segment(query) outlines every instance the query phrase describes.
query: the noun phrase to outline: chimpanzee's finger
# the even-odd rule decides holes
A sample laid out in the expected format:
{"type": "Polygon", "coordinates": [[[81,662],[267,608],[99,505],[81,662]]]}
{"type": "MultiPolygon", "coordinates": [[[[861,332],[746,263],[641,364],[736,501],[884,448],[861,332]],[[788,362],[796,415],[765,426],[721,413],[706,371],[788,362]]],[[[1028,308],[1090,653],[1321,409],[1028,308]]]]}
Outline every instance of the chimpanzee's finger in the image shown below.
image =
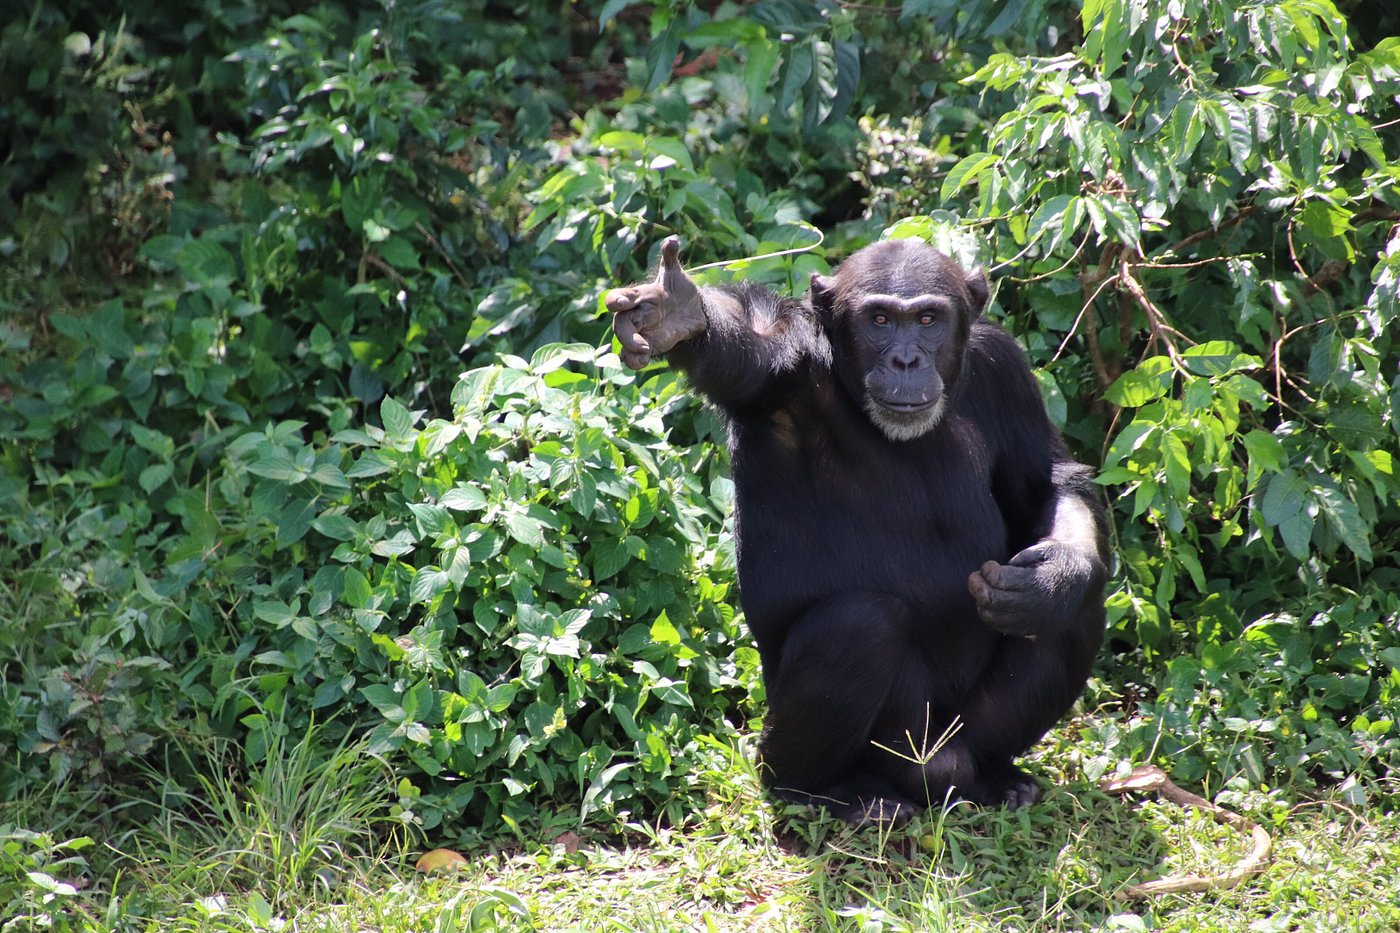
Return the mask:
{"type": "Polygon", "coordinates": [[[679,237],[674,235],[664,240],[661,247],[662,265],[662,273],[669,271],[681,271],[682,269],[679,259],[680,242],[679,237]]]}
{"type": "Polygon", "coordinates": [[[635,352],[624,350],[621,354],[621,359],[627,367],[633,370],[639,370],[650,364],[652,358],[650,352],[635,352]]]}
{"type": "Polygon", "coordinates": [[[611,289],[605,297],[604,302],[609,311],[616,313],[627,311],[637,304],[637,289],[633,287],[611,289]]]}
{"type": "Polygon", "coordinates": [[[649,302],[653,304],[664,302],[669,295],[661,281],[646,283],[626,288],[612,290],[605,299],[606,306],[614,313],[633,310],[649,302]]]}
{"type": "Polygon", "coordinates": [[[996,590],[1013,591],[1032,589],[1036,578],[1035,570],[1027,567],[1017,567],[989,561],[983,564],[978,573],[990,587],[996,590]]]}
{"type": "Polygon", "coordinates": [[[1007,563],[1012,566],[1019,567],[1029,567],[1044,561],[1050,556],[1053,545],[1045,540],[1019,551],[1007,563]]]}
{"type": "Polygon", "coordinates": [[[627,313],[616,313],[613,322],[614,331],[625,351],[641,354],[649,354],[651,350],[650,344],[639,332],[631,315],[627,313]]]}

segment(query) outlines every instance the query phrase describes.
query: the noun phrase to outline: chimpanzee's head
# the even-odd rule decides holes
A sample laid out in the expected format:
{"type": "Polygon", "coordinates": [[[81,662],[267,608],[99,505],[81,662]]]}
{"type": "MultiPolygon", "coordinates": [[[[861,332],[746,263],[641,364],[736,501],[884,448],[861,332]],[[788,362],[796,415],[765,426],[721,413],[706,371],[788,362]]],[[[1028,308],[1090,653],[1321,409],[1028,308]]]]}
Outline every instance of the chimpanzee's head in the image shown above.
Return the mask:
{"type": "Polygon", "coordinates": [[[938,424],[960,371],[970,327],[985,306],[989,293],[987,280],[980,270],[968,273],[945,255],[916,239],[886,240],[861,249],[840,265],[833,276],[813,275],[811,301],[824,323],[833,351],[833,361],[840,380],[880,430],[892,440],[905,441],[927,433],[938,424]]]}

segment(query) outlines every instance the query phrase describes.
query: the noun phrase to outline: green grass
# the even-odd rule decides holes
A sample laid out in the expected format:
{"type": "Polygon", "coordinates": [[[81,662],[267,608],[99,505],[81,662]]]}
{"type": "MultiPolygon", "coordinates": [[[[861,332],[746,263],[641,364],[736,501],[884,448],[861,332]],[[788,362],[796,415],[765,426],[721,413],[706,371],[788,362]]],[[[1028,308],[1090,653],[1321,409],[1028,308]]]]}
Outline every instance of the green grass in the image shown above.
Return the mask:
{"type": "MultiPolygon", "coordinates": [[[[710,806],[680,829],[632,825],[609,837],[579,837],[556,828],[541,831],[539,840],[465,852],[469,863],[456,873],[425,876],[412,869],[417,851],[372,845],[367,830],[388,815],[393,785],[378,763],[343,744],[328,762],[314,762],[301,750],[315,743],[285,741],[242,785],[215,768],[199,798],[168,795],[156,818],[113,838],[77,850],[11,836],[0,852],[1,930],[168,931],[386,931],[571,930],[958,931],[1387,931],[1400,929],[1400,813],[1275,792],[1231,792],[1221,801],[1266,826],[1275,838],[1269,870],[1237,888],[1130,903],[1115,896],[1127,885],[1171,872],[1221,872],[1243,856],[1249,841],[1201,814],[1148,798],[1109,798],[1051,762],[1074,760],[1057,734],[1031,764],[1051,785],[1041,805],[1015,813],[957,806],[896,832],[859,831],[766,801],[742,749],[704,778],[710,806]]],[[[450,845],[458,830],[427,841],[450,845]]],[[[31,800],[27,818],[42,816],[31,800]]]]}

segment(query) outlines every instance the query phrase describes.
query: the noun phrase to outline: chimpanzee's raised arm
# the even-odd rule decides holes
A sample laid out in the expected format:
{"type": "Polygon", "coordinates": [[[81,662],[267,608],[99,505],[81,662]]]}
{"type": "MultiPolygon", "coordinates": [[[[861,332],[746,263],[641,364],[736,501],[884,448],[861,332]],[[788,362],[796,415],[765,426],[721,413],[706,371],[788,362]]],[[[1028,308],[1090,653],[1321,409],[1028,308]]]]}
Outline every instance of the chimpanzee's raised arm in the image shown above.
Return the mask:
{"type": "Polygon", "coordinates": [[[779,373],[790,371],[810,352],[826,353],[815,316],[801,304],[781,298],[758,286],[698,288],[679,262],[679,238],[671,237],[662,244],[662,263],[653,281],[611,291],[606,299],[622,349],[623,363],[637,370],[649,364],[656,355],[665,354],[668,361],[687,373],[693,386],[720,406],[740,405],[761,395],[779,373]]]}

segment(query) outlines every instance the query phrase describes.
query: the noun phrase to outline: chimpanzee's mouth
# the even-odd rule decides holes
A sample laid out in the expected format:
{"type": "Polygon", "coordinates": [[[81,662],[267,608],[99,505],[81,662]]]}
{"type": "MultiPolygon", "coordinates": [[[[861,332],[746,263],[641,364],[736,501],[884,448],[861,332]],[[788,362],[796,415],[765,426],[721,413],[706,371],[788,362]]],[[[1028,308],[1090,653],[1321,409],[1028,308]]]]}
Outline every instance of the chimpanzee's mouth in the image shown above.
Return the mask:
{"type": "Polygon", "coordinates": [[[893,412],[912,414],[925,411],[937,404],[936,400],[905,401],[881,400],[879,404],[893,412]]]}

